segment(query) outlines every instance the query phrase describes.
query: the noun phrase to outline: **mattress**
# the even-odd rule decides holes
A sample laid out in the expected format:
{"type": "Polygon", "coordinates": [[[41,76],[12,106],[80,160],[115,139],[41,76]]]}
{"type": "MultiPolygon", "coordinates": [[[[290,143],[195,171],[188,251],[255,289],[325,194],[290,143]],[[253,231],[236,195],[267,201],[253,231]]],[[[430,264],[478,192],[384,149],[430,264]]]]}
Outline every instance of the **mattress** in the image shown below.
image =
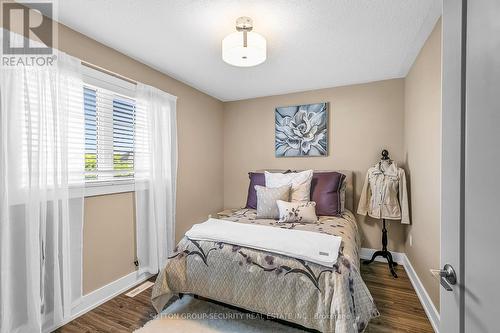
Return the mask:
{"type": "Polygon", "coordinates": [[[378,312],[371,296],[361,277],[359,270],[359,256],[360,240],[356,221],[352,213],[347,211],[340,217],[321,216],[317,223],[289,223],[281,224],[274,220],[256,219],[256,211],[251,209],[237,209],[223,214],[218,217],[233,222],[325,233],[342,237],[342,241],[337,261],[331,268],[297,258],[216,241],[195,241],[185,237],[180,241],[165,267],[160,273],[153,288],[152,303],[159,313],[172,296],[179,293],[190,293],[297,324],[323,332],[363,332],[371,318],[378,316],[378,312]]]}

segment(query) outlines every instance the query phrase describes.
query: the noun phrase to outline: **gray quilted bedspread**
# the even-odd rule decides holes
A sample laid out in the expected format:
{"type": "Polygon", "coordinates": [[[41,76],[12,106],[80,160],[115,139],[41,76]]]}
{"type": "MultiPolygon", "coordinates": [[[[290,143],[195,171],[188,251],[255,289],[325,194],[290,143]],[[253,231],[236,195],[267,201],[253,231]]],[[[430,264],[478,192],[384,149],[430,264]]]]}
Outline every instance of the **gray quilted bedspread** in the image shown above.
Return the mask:
{"type": "Polygon", "coordinates": [[[379,315],[372,298],[359,272],[359,254],[360,242],[357,223],[351,212],[345,212],[342,217],[320,217],[318,223],[293,223],[279,224],[274,220],[256,219],[255,210],[241,209],[232,212],[221,218],[239,223],[250,223],[330,234],[342,237],[342,244],[337,262],[331,267],[327,267],[286,256],[219,242],[195,241],[185,237],[180,241],[165,267],[160,273],[153,288],[152,303],[159,313],[172,296],[178,293],[191,293],[245,309],[294,323],[323,332],[363,332],[370,319],[379,315]]]}

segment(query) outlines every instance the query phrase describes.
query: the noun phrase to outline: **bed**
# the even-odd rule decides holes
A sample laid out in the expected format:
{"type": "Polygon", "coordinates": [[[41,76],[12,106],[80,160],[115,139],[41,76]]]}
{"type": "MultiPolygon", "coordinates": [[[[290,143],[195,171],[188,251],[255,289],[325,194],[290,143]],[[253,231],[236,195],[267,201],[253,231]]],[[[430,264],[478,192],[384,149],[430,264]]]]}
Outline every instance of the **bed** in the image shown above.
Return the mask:
{"type": "Polygon", "coordinates": [[[252,209],[241,209],[227,210],[219,215],[220,219],[233,222],[279,228],[309,231],[343,237],[336,263],[328,267],[292,257],[215,241],[197,241],[184,237],[176,247],[165,268],[160,272],[152,291],[152,302],[156,310],[160,312],[173,295],[186,293],[196,295],[322,332],[363,332],[370,320],[379,315],[370,293],[362,280],[359,269],[359,260],[360,238],[355,217],[352,213],[352,177],[350,172],[340,171],[346,175],[347,184],[344,213],[339,217],[321,216],[317,223],[278,223],[274,220],[256,219],[256,212],[252,209]]]}

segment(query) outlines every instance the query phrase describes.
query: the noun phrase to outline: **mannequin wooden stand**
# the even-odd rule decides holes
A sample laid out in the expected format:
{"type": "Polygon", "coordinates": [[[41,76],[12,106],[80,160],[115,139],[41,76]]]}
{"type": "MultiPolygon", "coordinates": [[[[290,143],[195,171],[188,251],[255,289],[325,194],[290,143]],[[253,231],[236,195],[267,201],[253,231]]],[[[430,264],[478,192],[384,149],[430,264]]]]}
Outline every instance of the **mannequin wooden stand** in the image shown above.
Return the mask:
{"type": "Polygon", "coordinates": [[[382,240],[382,250],[376,251],[373,255],[371,259],[372,260],[366,260],[365,259],[364,264],[369,264],[373,262],[377,256],[381,256],[385,258],[388,262],[389,267],[390,271],[394,278],[398,277],[394,269],[395,266],[397,266],[397,263],[393,262],[392,254],[387,250],[387,236],[386,221],[387,220],[383,219],[382,240]]]}

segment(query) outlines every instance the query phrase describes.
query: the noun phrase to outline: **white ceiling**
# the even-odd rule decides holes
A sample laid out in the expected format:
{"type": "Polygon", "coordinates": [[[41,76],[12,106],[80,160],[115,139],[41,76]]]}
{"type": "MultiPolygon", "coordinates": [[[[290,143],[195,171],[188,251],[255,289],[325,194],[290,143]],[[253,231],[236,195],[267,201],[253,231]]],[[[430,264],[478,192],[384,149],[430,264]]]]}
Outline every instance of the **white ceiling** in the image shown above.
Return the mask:
{"type": "Polygon", "coordinates": [[[404,77],[440,15],[441,11],[441,0],[208,0],[65,0],[59,2],[57,19],[64,24],[94,39],[223,101],[227,101],[394,78],[404,77]],[[254,21],[254,30],[264,36],[268,43],[268,59],[264,64],[250,68],[237,68],[224,63],[221,58],[221,40],[234,30],[235,19],[240,16],[251,16],[254,21]]]}

